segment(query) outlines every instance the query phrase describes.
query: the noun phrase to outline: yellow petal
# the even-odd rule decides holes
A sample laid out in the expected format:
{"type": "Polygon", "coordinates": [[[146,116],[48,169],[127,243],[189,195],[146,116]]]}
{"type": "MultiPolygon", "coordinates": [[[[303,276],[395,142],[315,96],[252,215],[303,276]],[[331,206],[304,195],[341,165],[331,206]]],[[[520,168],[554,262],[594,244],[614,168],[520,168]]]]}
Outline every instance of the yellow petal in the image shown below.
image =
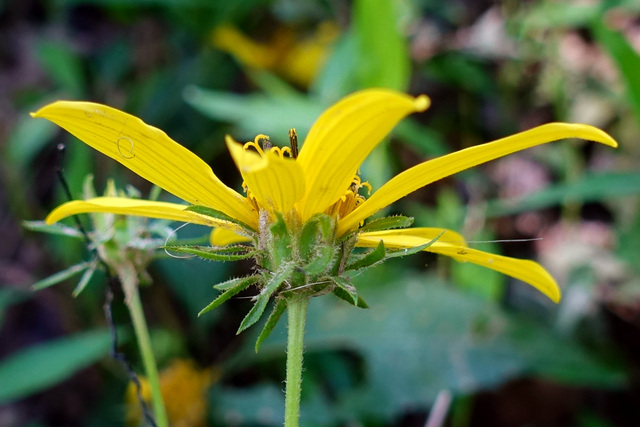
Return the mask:
{"type": "MultiPolygon", "coordinates": [[[[548,272],[539,264],[533,261],[512,258],[485,252],[467,247],[463,244],[451,243],[455,238],[448,238],[446,232],[443,237],[424,250],[430,252],[445,255],[462,262],[469,262],[486,267],[530,284],[555,302],[559,302],[561,294],[557,284],[548,272]]],[[[390,230],[383,236],[378,236],[373,233],[363,233],[358,236],[357,246],[366,247],[376,246],[380,240],[384,241],[385,247],[397,249],[413,247],[426,243],[439,234],[435,231],[443,231],[437,229],[424,233],[418,228],[405,230],[390,230]],[[415,235],[411,235],[411,231],[416,231],[415,235]]]]}
{"type": "Polygon", "coordinates": [[[276,153],[269,151],[265,152],[263,157],[255,152],[244,149],[242,144],[235,142],[231,137],[227,136],[226,140],[229,151],[248,188],[259,203],[269,211],[288,212],[299,199],[304,195],[305,181],[301,167],[294,159],[282,158],[276,153]]]}
{"type": "Polygon", "coordinates": [[[298,206],[304,221],[315,213],[322,212],[341,197],[350,185],[357,170],[362,162],[376,145],[380,142],[402,118],[411,113],[425,110],[429,105],[429,99],[424,95],[414,98],[401,93],[383,89],[371,89],[358,92],[341,100],[323,113],[313,125],[303,145],[297,160],[302,167],[306,178],[306,194],[298,206]]]}
{"type": "Polygon", "coordinates": [[[187,206],[173,203],[141,200],[135,199],[112,197],[99,197],[86,200],[78,200],[65,203],[55,208],[47,217],[45,221],[50,224],[72,215],[84,213],[108,213],[164,219],[216,227],[221,227],[242,233],[242,228],[233,223],[221,220],[186,210],[187,206]]]}
{"type": "Polygon", "coordinates": [[[87,144],[124,165],[139,175],[169,192],[195,205],[204,205],[222,212],[252,226],[257,226],[257,216],[245,198],[221,182],[214,174],[209,166],[193,153],[170,138],[162,131],[146,124],[139,118],[110,107],[99,104],[85,102],[57,101],[42,108],[31,116],[45,118],[57,124],[87,144]]]}
{"type": "Polygon", "coordinates": [[[515,152],[538,145],[568,138],[579,138],[599,142],[612,147],[617,147],[617,143],[606,133],[594,127],[582,124],[550,123],[504,138],[488,143],[468,148],[431,160],[424,162],[405,171],[396,176],[385,184],[348,216],[340,221],[338,231],[340,235],[356,227],[362,221],[376,212],[408,194],[428,184],[466,169],[515,152]]]}
{"type": "Polygon", "coordinates": [[[251,241],[251,238],[238,234],[228,229],[220,228],[215,228],[210,235],[210,244],[213,246],[224,246],[232,244],[246,242],[251,241]]]}
{"type": "Polygon", "coordinates": [[[416,228],[401,229],[380,231],[359,233],[357,236],[358,240],[357,246],[370,246],[365,242],[373,242],[373,246],[377,245],[380,239],[393,238],[386,247],[391,249],[408,248],[422,245],[430,241],[443,233],[436,242],[451,244],[463,247],[467,246],[465,238],[457,232],[448,229],[431,227],[414,227],[416,228]]]}

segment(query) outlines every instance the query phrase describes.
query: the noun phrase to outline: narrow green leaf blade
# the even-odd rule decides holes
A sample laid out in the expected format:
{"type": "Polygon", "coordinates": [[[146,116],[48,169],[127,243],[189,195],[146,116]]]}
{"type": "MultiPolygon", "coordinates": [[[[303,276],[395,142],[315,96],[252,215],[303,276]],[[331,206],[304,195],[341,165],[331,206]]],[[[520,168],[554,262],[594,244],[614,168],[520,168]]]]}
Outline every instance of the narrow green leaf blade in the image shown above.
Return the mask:
{"type": "Polygon", "coordinates": [[[67,269],[52,275],[33,284],[31,288],[35,291],[43,289],[52,286],[72,277],[77,274],[78,274],[91,266],[91,262],[82,262],[84,263],[77,264],[67,269]]]}
{"type": "Polygon", "coordinates": [[[360,308],[369,308],[368,304],[364,300],[362,297],[358,297],[357,304],[355,304],[350,294],[341,288],[337,287],[333,290],[333,294],[339,298],[350,304],[360,308]]]}
{"type": "Polygon", "coordinates": [[[264,341],[271,333],[277,324],[283,313],[285,312],[287,304],[285,299],[280,298],[276,300],[274,307],[261,332],[256,341],[255,348],[256,353],[258,352],[260,347],[264,341]]]}
{"type": "Polygon", "coordinates": [[[236,278],[231,279],[224,282],[219,283],[213,286],[213,288],[222,291],[224,291],[232,288],[241,282],[250,278],[254,278],[254,283],[258,281],[258,279],[262,276],[256,275],[251,276],[236,278]]]}
{"type": "Polygon", "coordinates": [[[382,231],[392,229],[406,228],[411,226],[415,220],[411,217],[399,215],[397,216],[392,216],[375,219],[370,221],[358,230],[358,232],[363,232],[382,231]]]}
{"type": "Polygon", "coordinates": [[[349,281],[343,278],[338,276],[334,276],[329,279],[339,288],[347,294],[351,298],[351,302],[354,306],[358,306],[358,296],[357,291],[355,287],[349,283],[349,281]]]}
{"type": "Polygon", "coordinates": [[[411,255],[422,251],[435,243],[444,233],[444,231],[427,243],[422,245],[410,248],[406,248],[401,250],[390,252],[385,256],[385,259],[401,257],[411,255]]]}
{"type": "Polygon", "coordinates": [[[257,322],[262,315],[271,296],[275,293],[280,286],[290,275],[294,267],[292,264],[283,264],[281,268],[274,274],[272,276],[265,287],[257,298],[255,304],[243,320],[237,332],[237,335],[257,322]]]}
{"type": "Polygon", "coordinates": [[[165,246],[164,249],[175,252],[194,255],[204,259],[223,262],[244,260],[253,257],[253,251],[247,251],[247,248],[242,249],[234,248],[218,248],[198,246],[165,246]],[[242,250],[246,251],[243,253],[240,251],[242,250]]]}
{"type": "Polygon", "coordinates": [[[346,267],[346,270],[355,270],[363,268],[369,267],[378,262],[382,261],[385,257],[386,252],[383,241],[380,241],[377,247],[368,253],[363,257],[353,262],[346,267]]]}
{"type": "Polygon", "coordinates": [[[256,282],[259,276],[250,276],[239,280],[238,280],[234,286],[228,289],[220,295],[210,303],[198,313],[198,317],[216,308],[223,303],[249,286],[256,282]]]}
{"type": "Polygon", "coordinates": [[[43,221],[23,221],[23,226],[31,231],[37,232],[41,232],[51,234],[77,238],[82,239],[83,237],[82,233],[76,229],[65,225],[60,223],[51,224],[47,224],[43,221]]]}
{"type": "Polygon", "coordinates": [[[94,363],[109,353],[111,345],[110,331],[104,330],[81,333],[35,345],[12,354],[0,362],[0,404],[17,400],[46,389],[64,380],[80,370],[94,363]]]}
{"type": "Polygon", "coordinates": [[[81,277],[81,278],[76,287],[72,293],[73,297],[77,297],[87,286],[96,270],[97,264],[95,261],[93,265],[86,270],[81,277]]]}

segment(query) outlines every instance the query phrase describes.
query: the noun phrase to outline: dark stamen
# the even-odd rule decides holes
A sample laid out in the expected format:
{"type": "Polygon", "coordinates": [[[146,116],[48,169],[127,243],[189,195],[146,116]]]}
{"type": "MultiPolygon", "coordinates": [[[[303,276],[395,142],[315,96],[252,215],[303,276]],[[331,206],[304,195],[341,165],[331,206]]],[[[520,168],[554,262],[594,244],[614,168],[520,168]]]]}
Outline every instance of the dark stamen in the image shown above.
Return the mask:
{"type": "Polygon", "coordinates": [[[292,156],[294,159],[297,158],[298,154],[298,139],[296,130],[293,128],[289,130],[289,139],[292,152],[292,156]]]}

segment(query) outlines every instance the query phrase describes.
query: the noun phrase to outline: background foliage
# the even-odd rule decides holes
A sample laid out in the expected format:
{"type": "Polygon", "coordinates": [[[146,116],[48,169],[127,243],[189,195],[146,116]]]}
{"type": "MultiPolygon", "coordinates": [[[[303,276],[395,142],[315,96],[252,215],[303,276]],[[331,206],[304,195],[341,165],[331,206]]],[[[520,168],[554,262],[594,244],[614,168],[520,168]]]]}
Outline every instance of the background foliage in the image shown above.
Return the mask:
{"type": "MultiPolygon", "coordinates": [[[[304,425],[423,426],[438,393],[452,392],[446,426],[635,426],[639,417],[640,317],[640,215],[638,194],[640,190],[640,6],[633,0],[580,2],[540,1],[521,2],[394,0],[251,0],[239,2],[199,0],[10,0],[0,3],[0,262],[0,424],[8,426],[97,426],[136,423],[136,399],[127,398],[127,372],[109,356],[110,338],[103,312],[105,278],[96,274],[78,299],[71,296],[78,277],[35,293],[29,287],[38,280],[90,258],[85,244],[64,236],[47,236],[24,230],[20,221],[41,219],[66,197],[54,173],[62,165],[75,197],[81,197],[83,180],[90,172],[100,193],[112,177],[121,188],[131,183],[148,195],[150,185],[46,122],[29,118],[28,113],[55,99],[92,100],[123,109],[162,129],[210,163],[222,180],[239,188],[239,179],[223,143],[225,133],[246,141],[263,132],[282,145],[291,126],[303,137],[319,112],[342,96],[360,88],[382,86],[432,97],[430,111],[406,119],[366,162],[361,173],[376,188],[392,175],[424,159],[497,138],[550,121],[584,122],[607,130],[622,144],[616,152],[587,143],[563,142],[516,154],[417,191],[391,209],[414,216],[418,225],[457,229],[481,249],[540,260],[559,281],[565,297],[557,307],[529,288],[482,268],[421,255],[377,267],[373,276],[361,275],[355,282],[372,308],[360,311],[329,297],[313,300],[308,323],[302,418],[304,425]],[[55,146],[67,143],[67,155],[61,160],[55,146]]],[[[198,320],[196,313],[217,295],[210,285],[250,270],[251,264],[208,263],[159,257],[151,266],[152,283],[141,295],[152,330],[154,348],[167,382],[168,407],[204,402],[207,415],[192,422],[174,420],[174,425],[280,425],[283,405],[284,328],[277,329],[256,356],[251,334],[234,334],[250,302],[240,297],[198,320]]],[[[139,372],[137,353],[127,334],[130,322],[117,294],[114,309],[123,351],[139,372]]],[[[190,225],[180,231],[180,237],[200,237],[207,231],[190,225]]]]}

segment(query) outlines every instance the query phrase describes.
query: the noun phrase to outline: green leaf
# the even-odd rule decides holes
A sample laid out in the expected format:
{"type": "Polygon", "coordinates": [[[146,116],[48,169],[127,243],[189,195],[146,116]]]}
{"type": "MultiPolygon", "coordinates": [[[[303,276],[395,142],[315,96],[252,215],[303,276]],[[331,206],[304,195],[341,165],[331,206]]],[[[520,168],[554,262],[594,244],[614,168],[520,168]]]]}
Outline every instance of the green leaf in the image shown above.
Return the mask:
{"type": "Polygon", "coordinates": [[[401,91],[405,91],[409,82],[410,68],[410,59],[408,53],[408,47],[404,37],[400,31],[400,23],[395,8],[398,2],[391,0],[357,0],[353,6],[354,23],[359,51],[358,59],[359,81],[361,88],[374,87],[383,87],[401,91]]]}
{"type": "Polygon", "coordinates": [[[0,362],[0,404],[12,402],[48,388],[68,378],[78,371],[94,363],[109,353],[111,342],[111,337],[108,330],[99,330],[77,334],[35,345],[10,355],[0,362]]]}
{"type": "Polygon", "coordinates": [[[494,201],[487,204],[487,216],[497,216],[510,215],[522,212],[563,204],[569,202],[580,202],[597,201],[613,197],[620,197],[629,195],[640,194],[640,173],[634,172],[623,173],[611,172],[611,173],[586,174],[577,182],[556,185],[516,200],[506,201],[494,201]]]}
{"type": "Polygon", "coordinates": [[[98,263],[96,259],[92,264],[92,266],[88,268],[83,274],[72,294],[73,297],[77,297],[87,286],[96,270],[98,263]]]}
{"type": "MultiPolygon", "coordinates": [[[[247,277],[233,280],[235,284],[229,288],[220,295],[210,303],[198,313],[198,317],[216,308],[223,303],[232,297],[245,289],[256,282],[260,276],[255,275],[247,277]]],[[[232,282],[230,281],[225,283],[232,282]]]]}
{"type": "MultiPolygon", "coordinates": [[[[354,305],[353,299],[351,295],[343,289],[339,287],[333,289],[333,294],[342,300],[352,305],[354,305]]],[[[361,296],[358,296],[357,301],[357,307],[362,308],[369,308],[369,306],[364,300],[361,296]]]]}
{"type": "Polygon", "coordinates": [[[280,298],[276,300],[274,307],[261,332],[256,341],[255,348],[255,352],[258,353],[260,347],[264,341],[271,333],[277,324],[282,315],[286,310],[287,305],[285,298],[280,298]]]}
{"type": "Polygon", "coordinates": [[[358,230],[358,232],[363,232],[382,231],[391,229],[404,228],[410,227],[413,224],[414,220],[412,217],[408,217],[400,215],[392,216],[375,219],[370,221],[358,230]]]}
{"type": "Polygon", "coordinates": [[[234,287],[239,283],[250,278],[254,278],[254,281],[258,281],[261,277],[260,275],[252,275],[254,276],[243,277],[231,279],[224,282],[219,283],[213,286],[213,288],[218,290],[223,291],[230,289],[234,287]]]}
{"type": "Polygon", "coordinates": [[[184,91],[184,100],[195,109],[207,116],[214,119],[233,123],[240,128],[234,136],[252,140],[258,134],[266,134],[271,136],[274,141],[285,140],[289,129],[294,125],[300,135],[306,135],[314,122],[327,105],[307,96],[267,96],[258,94],[244,95],[206,90],[193,86],[188,86],[184,91]]]}
{"type": "Polygon", "coordinates": [[[271,252],[270,255],[275,266],[279,266],[284,262],[286,262],[291,259],[292,253],[292,238],[287,227],[286,222],[280,213],[276,213],[277,219],[270,227],[270,235],[271,233],[269,244],[271,252]]]}
{"type": "Polygon", "coordinates": [[[336,248],[332,246],[322,246],[317,248],[316,255],[312,258],[310,262],[303,267],[305,273],[310,276],[316,276],[326,272],[332,265],[334,261],[336,254],[336,248]]]}
{"type": "Polygon", "coordinates": [[[349,281],[341,277],[337,276],[334,276],[327,278],[337,286],[337,288],[345,293],[340,292],[341,295],[346,295],[351,300],[350,303],[355,306],[359,306],[359,299],[357,291],[355,287],[349,283],[349,281]]]}
{"type": "Polygon", "coordinates": [[[279,270],[271,276],[265,287],[257,297],[256,302],[252,308],[242,321],[236,334],[238,334],[256,323],[262,315],[271,296],[275,293],[280,286],[290,275],[294,268],[294,264],[283,264],[279,270]]]}
{"type": "Polygon", "coordinates": [[[49,77],[53,79],[58,86],[66,93],[67,97],[77,98],[82,97],[85,92],[83,67],[78,55],[70,49],[68,44],[61,43],[51,40],[45,40],[40,42],[36,46],[36,55],[49,77]]]}
{"type": "Polygon", "coordinates": [[[222,212],[209,207],[196,205],[190,205],[185,210],[194,212],[199,214],[226,221],[233,223],[239,226],[248,232],[249,235],[253,235],[256,231],[248,225],[222,212]]]}
{"type": "Polygon", "coordinates": [[[377,247],[367,253],[361,258],[347,265],[346,270],[354,270],[369,267],[381,261],[385,258],[386,251],[384,246],[384,242],[381,240],[377,246],[377,247]]]}
{"type": "Polygon", "coordinates": [[[591,27],[595,36],[597,41],[602,45],[613,59],[625,83],[627,89],[625,92],[631,105],[635,112],[637,121],[640,125],[640,79],[638,75],[638,70],[640,70],[640,56],[634,48],[629,43],[623,34],[618,31],[610,29],[600,15],[592,21],[591,27]]]}
{"type": "Polygon", "coordinates": [[[254,253],[247,247],[229,247],[219,248],[199,246],[173,246],[164,246],[163,249],[179,253],[191,254],[204,259],[224,262],[233,261],[237,261],[247,259],[253,257],[254,253]]]}
{"type": "Polygon", "coordinates": [[[35,291],[43,289],[52,286],[70,278],[79,273],[91,267],[92,261],[77,264],[67,269],[50,276],[37,282],[32,285],[32,289],[35,291]]]}
{"type": "Polygon", "coordinates": [[[328,215],[320,213],[313,216],[305,223],[300,234],[298,242],[298,248],[300,256],[303,260],[307,260],[315,254],[316,245],[324,243],[329,243],[333,235],[334,227],[335,222],[328,215]]]}
{"type": "MultiPolygon", "coordinates": [[[[318,351],[353,352],[366,361],[360,386],[345,388],[333,396],[338,405],[337,411],[347,411],[355,419],[392,420],[409,407],[427,409],[442,388],[465,394],[500,385],[514,378],[540,377],[586,387],[622,387],[629,368],[604,357],[591,346],[583,346],[576,339],[559,334],[544,321],[534,322],[492,303],[465,294],[432,275],[408,276],[405,269],[392,268],[392,263],[383,267],[367,270],[352,279],[358,289],[365,289],[370,310],[358,310],[329,298],[314,298],[309,306],[305,335],[306,351],[310,354],[318,351]]],[[[286,333],[284,325],[279,325],[261,347],[261,355],[280,354],[285,345],[286,333]]],[[[610,352],[613,348],[604,344],[601,350],[610,352]]],[[[550,308],[548,316],[539,316],[546,321],[552,312],[550,308]]]]}
{"type": "Polygon", "coordinates": [[[421,251],[422,251],[435,243],[444,233],[443,230],[439,235],[434,238],[427,243],[422,245],[410,248],[407,248],[400,250],[388,252],[385,257],[385,261],[387,259],[407,256],[412,255],[421,251]]]}

